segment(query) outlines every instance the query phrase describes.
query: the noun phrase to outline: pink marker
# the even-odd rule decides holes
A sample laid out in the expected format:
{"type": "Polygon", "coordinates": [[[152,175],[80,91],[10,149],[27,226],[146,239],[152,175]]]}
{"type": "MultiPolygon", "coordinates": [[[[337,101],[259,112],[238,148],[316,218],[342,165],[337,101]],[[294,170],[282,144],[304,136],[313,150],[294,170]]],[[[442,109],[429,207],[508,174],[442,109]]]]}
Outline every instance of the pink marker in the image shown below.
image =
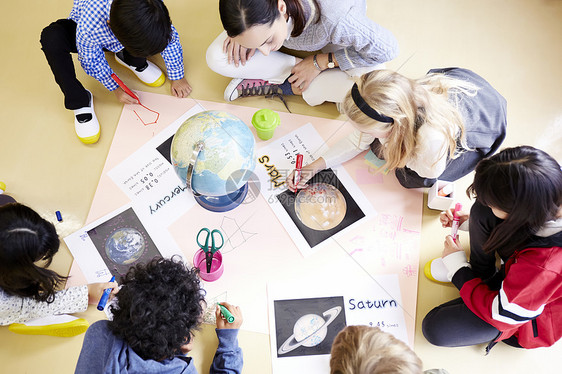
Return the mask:
{"type": "Polygon", "coordinates": [[[461,203],[457,203],[454,210],[453,215],[452,230],[451,235],[452,237],[456,242],[459,225],[459,223],[460,217],[459,219],[458,212],[462,209],[462,205],[461,203]]]}
{"type": "Polygon", "coordinates": [[[295,193],[298,189],[297,186],[300,181],[301,177],[301,173],[303,160],[303,155],[301,154],[297,154],[296,157],[296,167],[294,177],[295,193]]]}

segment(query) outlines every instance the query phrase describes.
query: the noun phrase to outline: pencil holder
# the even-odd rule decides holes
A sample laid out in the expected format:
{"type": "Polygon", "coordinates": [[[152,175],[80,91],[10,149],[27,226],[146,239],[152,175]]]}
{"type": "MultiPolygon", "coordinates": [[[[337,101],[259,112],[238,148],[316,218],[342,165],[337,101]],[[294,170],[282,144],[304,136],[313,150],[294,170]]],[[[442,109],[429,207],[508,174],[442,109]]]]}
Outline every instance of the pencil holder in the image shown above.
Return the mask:
{"type": "Polygon", "coordinates": [[[211,282],[215,281],[221,277],[224,271],[222,255],[220,251],[215,252],[212,259],[210,272],[207,274],[206,267],[206,261],[205,252],[200,248],[195,254],[193,260],[193,266],[199,269],[199,274],[200,278],[206,281],[211,282]]]}
{"type": "Polygon", "coordinates": [[[454,200],[455,191],[454,190],[454,185],[452,182],[444,181],[437,180],[432,187],[428,190],[428,200],[427,204],[428,208],[436,210],[447,210],[451,205],[454,200]],[[444,196],[439,196],[439,191],[446,187],[451,191],[448,195],[444,196]]]}

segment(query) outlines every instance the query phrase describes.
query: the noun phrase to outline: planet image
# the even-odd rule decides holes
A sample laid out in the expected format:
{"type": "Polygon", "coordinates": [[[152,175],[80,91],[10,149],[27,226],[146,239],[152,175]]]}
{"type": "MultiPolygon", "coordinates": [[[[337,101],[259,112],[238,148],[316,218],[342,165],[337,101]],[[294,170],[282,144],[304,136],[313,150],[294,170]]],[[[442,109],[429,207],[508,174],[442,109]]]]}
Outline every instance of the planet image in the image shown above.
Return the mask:
{"type": "Polygon", "coordinates": [[[300,221],[306,226],[314,230],[324,231],[334,228],[343,221],[347,211],[346,201],[343,195],[337,188],[330,184],[322,183],[313,183],[307,188],[300,191],[297,195],[295,201],[295,212],[300,221]]]}
{"type": "Polygon", "coordinates": [[[301,346],[309,347],[313,347],[321,343],[325,338],[328,332],[327,328],[334,320],[338,316],[342,309],[341,306],[336,306],[324,312],[323,317],[328,317],[327,320],[316,314],[306,314],[299,318],[295,324],[293,330],[293,335],[286,340],[278,350],[279,355],[285,354],[301,346]]]}
{"type": "Polygon", "coordinates": [[[146,242],[142,233],[134,228],[119,228],[110,234],[105,243],[105,253],[110,260],[118,264],[124,265],[132,263],[138,260],[146,250],[146,242]]]}

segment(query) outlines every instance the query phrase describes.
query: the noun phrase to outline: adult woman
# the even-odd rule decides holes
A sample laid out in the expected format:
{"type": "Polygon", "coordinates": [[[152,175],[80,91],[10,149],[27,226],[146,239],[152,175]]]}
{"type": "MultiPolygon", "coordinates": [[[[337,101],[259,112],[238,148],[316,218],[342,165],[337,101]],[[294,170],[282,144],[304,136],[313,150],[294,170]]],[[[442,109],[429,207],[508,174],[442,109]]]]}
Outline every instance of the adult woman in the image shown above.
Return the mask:
{"type": "MultiPolygon", "coordinates": [[[[463,346],[490,342],[488,350],[498,341],[504,341],[512,346],[530,348],[550,346],[562,337],[562,172],[558,163],[546,153],[532,147],[524,146],[504,150],[498,154],[480,162],[477,167],[474,181],[467,192],[476,198],[469,217],[470,249],[470,265],[466,260],[466,255],[457,242],[447,235],[442,256],[448,272],[447,276],[460,291],[461,297],[436,307],[424,318],[422,329],[425,337],[433,344],[441,346],[463,346]],[[505,264],[498,271],[495,267],[497,254],[505,264]]],[[[451,214],[442,214],[441,220],[444,226],[451,226],[451,214]]]]}
{"type": "Polygon", "coordinates": [[[364,0],[344,0],[340,1],[316,0],[220,0],[219,7],[222,24],[225,29],[207,50],[207,63],[211,69],[222,75],[234,78],[225,91],[225,100],[231,101],[239,97],[272,94],[302,94],[309,105],[318,105],[325,101],[340,102],[353,83],[350,76],[357,76],[374,69],[381,64],[396,57],[398,49],[396,40],[391,33],[369,19],[365,14],[366,5],[364,0]],[[298,51],[323,51],[319,54],[301,59],[277,51],[283,46],[298,51]]]}

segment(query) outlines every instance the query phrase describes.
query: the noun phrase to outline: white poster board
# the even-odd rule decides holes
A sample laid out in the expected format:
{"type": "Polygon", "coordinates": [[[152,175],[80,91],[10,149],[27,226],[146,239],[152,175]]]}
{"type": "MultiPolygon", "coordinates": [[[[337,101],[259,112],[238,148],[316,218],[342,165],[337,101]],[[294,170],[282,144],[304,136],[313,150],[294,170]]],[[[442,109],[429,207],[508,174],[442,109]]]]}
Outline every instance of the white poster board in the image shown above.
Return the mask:
{"type": "Polygon", "coordinates": [[[166,227],[188,211],[195,203],[193,196],[186,186],[185,181],[181,181],[175,172],[170,160],[170,150],[171,140],[178,129],[184,121],[195,114],[205,110],[202,106],[197,104],[118,165],[107,173],[116,185],[128,196],[138,212],[140,218],[145,222],[151,221],[156,224],[166,227]]]}
{"type": "Polygon", "coordinates": [[[329,372],[329,364],[331,344],[338,332],[348,325],[361,325],[376,326],[408,344],[408,340],[398,279],[396,274],[379,276],[372,278],[363,273],[339,279],[335,278],[304,278],[298,282],[268,283],[268,302],[271,352],[273,373],[291,373],[324,374],[329,372]]]}
{"type": "Polygon", "coordinates": [[[181,251],[168,231],[160,227],[148,224],[140,218],[136,209],[132,205],[128,204],[89,224],[72,234],[64,238],[65,242],[81,269],[88,283],[108,282],[113,274],[117,277],[126,274],[128,268],[137,263],[146,262],[159,255],[166,258],[176,255],[183,256],[181,251]]]}
{"type": "Polygon", "coordinates": [[[339,198],[344,199],[346,205],[345,216],[341,215],[341,222],[332,228],[324,230],[313,229],[298,218],[300,205],[296,203],[306,191],[302,190],[296,194],[288,190],[285,180],[295,167],[296,155],[300,153],[303,157],[303,174],[307,165],[322,155],[327,149],[325,142],[312,125],[309,123],[256,151],[257,161],[255,172],[258,176],[260,181],[261,193],[303,256],[307,256],[320,249],[332,236],[337,237],[361,222],[375,215],[373,207],[355,182],[341,165],[318,173],[311,179],[310,183],[329,185],[338,190],[339,198]]]}

